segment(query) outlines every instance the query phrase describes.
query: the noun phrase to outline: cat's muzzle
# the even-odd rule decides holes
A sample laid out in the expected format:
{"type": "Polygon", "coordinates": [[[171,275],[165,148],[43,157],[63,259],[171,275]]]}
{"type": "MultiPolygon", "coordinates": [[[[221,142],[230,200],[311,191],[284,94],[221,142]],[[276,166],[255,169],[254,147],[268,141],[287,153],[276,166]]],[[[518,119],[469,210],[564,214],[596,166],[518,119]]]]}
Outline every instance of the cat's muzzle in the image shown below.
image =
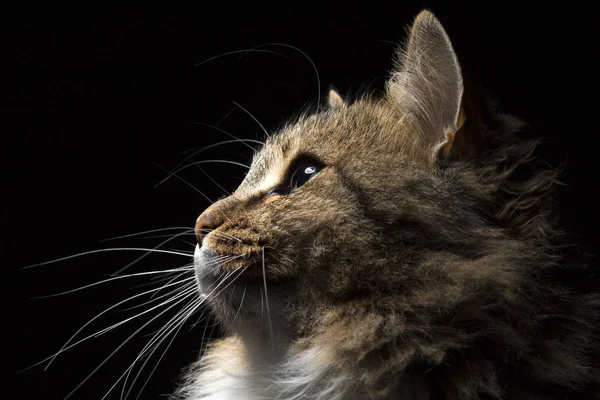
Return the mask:
{"type": "Polygon", "coordinates": [[[205,246],[196,245],[194,256],[194,267],[196,280],[201,292],[203,292],[216,282],[220,275],[221,266],[218,261],[217,253],[209,249],[205,246]]]}

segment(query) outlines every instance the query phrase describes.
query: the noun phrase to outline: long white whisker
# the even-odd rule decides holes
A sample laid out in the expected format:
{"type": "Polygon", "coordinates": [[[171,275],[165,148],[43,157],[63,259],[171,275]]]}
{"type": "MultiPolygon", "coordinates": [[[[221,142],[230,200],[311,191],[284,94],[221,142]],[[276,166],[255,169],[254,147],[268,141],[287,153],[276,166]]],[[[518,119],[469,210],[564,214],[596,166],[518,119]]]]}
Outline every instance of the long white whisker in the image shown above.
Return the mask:
{"type": "Polygon", "coordinates": [[[238,54],[242,53],[242,55],[250,52],[263,53],[274,54],[295,62],[297,62],[294,59],[278,52],[273,51],[269,50],[261,50],[252,48],[254,49],[249,49],[235,50],[220,54],[212,57],[199,63],[195,64],[196,67],[214,60],[225,56],[234,54],[238,54]]]}
{"type": "MultiPolygon", "coordinates": [[[[148,256],[152,252],[146,252],[148,253],[142,255],[128,264],[121,268],[111,275],[113,277],[118,275],[144,258],[148,256]]],[[[171,237],[163,241],[159,244],[152,249],[155,250],[159,248],[169,242],[188,233],[189,232],[183,232],[174,235],[171,237]]]]}
{"type": "MultiPolygon", "coordinates": [[[[218,120],[216,124],[212,125],[205,122],[191,121],[187,121],[193,125],[203,125],[209,128],[220,130],[219,125],[224,121],[232,114],[238,109],[233,108],[228,112],[219,120],[218,120]]],[[[243,143],[247,139],[241,139],[233,134],[226,131],[227,130],[222,130],[221,132],[243,143]]],[[[199,149],[199,147],[195,147],[183,151],[178,155],[184,156],[195,151],[199,149]]],[[[175,166],[176,168],[182,165],[185,161],[190,159],[194,155],[187,157],[175,166]]],[[[248,146],[252,147],[249,145],[245,145],[248,146]]]]}
{"type": "Polygon", "coordinates": [[[259,126],[267,136],[268,138],[272,137],[270,135],[264,126],[259,122],[257,118],[242,106],[236,102],[234,101],[232,103],[241,109],[253,119],[259,126]]]}
{"type": "MultiPolygon", "coordinates": [[[[114,384],[113,387],[124,377],[123,388],[121,394],[121,399],[128,397],[140,374],[151,357],[158,348],[162,342],[179,325],[179,330],[183,324],[188,315],[189,310],[196,310],[203,302],[197,298],[192,300],[186,305],[160,329],[153,336],[147,344],[142,349],[134,361],[130,365],[129,367],[114,384]],[[124,392],[130,375],[136,363],[144,357],[146,357],[145,361],[141,366],[133,380],[127,393],[124,396],[124,392]],[[156,343],[153,350],[150,353],[146,355],[146,351],[156,343]]],[[[109,392],[113,389],[111,388],[109,392]]],[[[103,398],[109,393],[107,393],[103,398]]]]}
{"type": "MultiPolygon", "coordinates": [[[[201,171],[205,175],[216,185],[228,195],[231,196],[231,193],[224,188],[203,169],[201,167],[197,166],[201,171]]],[[[239,204],[241,204],[241,201],[238,199],[234,197],[238,203],[239,204]]],[[[247,215],[247,210],[243,209],[245,208],[243,206],[242,209],[247,215]]]]}
{"type": "Polygon", "coordinates": [[[209,163],[222,163],[234,165],[249,169],[247,165],[233,161],[229,160],[201,160],[203,161],[198,161],[178,168],[174,171],[169,171],[165,168],[161,167],[171,174],[165,178],[155,185],[154,188],[158,187],[170,178],[175,174],[184,170],[194,165],[209,163]]]}
{"type": "Polygon", "coordinates": [[[218,121],[213,125],[216,127],[217,127],[224,121],[232,114],[236,111],[235,107],[234,109],[232,109],[228,112],[218,121]]]}
{"type": "Polygon", "coordinates": [[[270,312],[267,289],[266,273],[265,262],[264,247],[261,248],[262,252],[262,263],[263,281],[265,293],[265,298],[267,314],[269,327],[270,331],[271,341],[272,346],[274,349],[274,338],[271,319],[270,312]]]}
{"type": "Polygon", "coordinates": [[[58,293],[49,295],[34,297],[31,299],[39,299],[55,297],[64,295],[72,293],[92,287],[105,283],[112,281],[121,279],[147,275],[158,274],[163,274],[173,272],[188,272],[193,269],[193,266],[188,266],[175,269],[160,271],[151,271],[131,274],[109,278],[101,281],[86,285],[73,289],[58,293]]]}
{"type": "Polygon", "coordinates": [[[136,335],[145,328],[151,323],[157,319],[162,315],[185,299],[185,298],[180,299],[158,314],[148,321],[141,327],[137,329],[134,333],[127,338],[113,351],[85,378],[64,398],[64,400],[68,399],[92,376],[115,354],[136,335]]]}
{"type": "MultiPolygon", "coordinates": [[[[275,43],[269,43],[258,45],[249,50],[256,51],[261,47],[272,46],[278,46],[292,49],[292,50],[296,51],[305,57],[309,61],[312,66],[316,76],[318,93],[318,99],[321,99],[321,82],[318,70],[315,64],[311,58],[303,51],[296,47],[295,46],[283,43],[279,43],[273,42],[275,43]]],[[[320,101],[317,104],[317,114],[319,111],[319,107],[320,101]]]]}
{"type": "MultiPolygon", "coordinates": [[[[170,174],[170,175],[158,184],[155,187],[159,185],[167,179],[173,176],[177,178],[190,187],[195,191],[201,195],[206,199],[207,199],[212,205],[213,201],[201,191],[194,186],[186,180],[181,177],[177,174],[178,171],[188,167],[196,164],[192,164],[185,167],[183,167],[177,170],[172,172],[163,167],[159,165],[157,165],[157,166],[170,174]]],[[[222,211],[220,211],[223,216],[229,221],[231,222],[227,215],[222,211]]]]}
{"type": "Polygon", "coordinates": [[[166,293],[157,296],[155,295],[164,289],[166,285],[177,279],[181,278],[180,275],[173,278],[166,284],[159,288],[150,296],[149,300],[143,303],[130,307],[120,310],[124,312],[133,310],[150,304],[156,302],[160,299],[171,296],[175,293],[179,292],[186,287],[190,287],[196,284],[192,282],[188,282],[194,277],[185,278],[179,281],[180,286],[176,286],[172,289],[166,293]]]}
{"type": "Polygon", "coordinates": [[[139,236],[144,234],[164,231],[171,230],[182,230],[193,231],[193,228],[187,227],[170,227],[168,228],[162,228],[149,230],[130,234],[123,235],[115,237],[100,240],[99,242],[102,242],[115,240],[132,237],[139,236]]]}
{"type": "MultiPolygon", "coordinates": [[[[187,161],[191,159],[198,154],[210,148],[225,144],[238,142],[243,144],[254,152],[257,150],[245,142],[248,142],[258,144],[264,147],[264,142],[252,139],[241,139],[223,129],[216,126],[200,122],[189,122],[195,125],[199,125],[208,127],[216,130],[229,136],[233,138],[234,140],[223,141],[218,143],[207,146],[194,151],[175,166],[175,169],[179,168],[182,165],[187,161]]],[[[231,110],[227,115],[231,114],[234,110],[231,110]]],[[[162,183],[162,181],[155,186],[156,187],[162,183]]],[[[165,180],[170,178],[169,175],[165,180]]]]}
{"type": "MultiPolygon", "coordinates": [[[[50,360],[46,367],[43,369],[45,370],[49,367],[56,357],[65,351],[90,338],[96,336],[93,334],[70,345],[69,345],[76,336],[84,329],[97,319],[108,312],[125,303],[134,299],[155,291],[162,288],[156,288],[132,296],[113,305],[107,308],[92,318],[76,331],[56,353],[22,370],[21,372],[30,369],[47,361],[50,360]]],[[[175,282],[170,285],[175,285],[181,282],[175,282]]]]}
{"type": "Polygon", "coordinates": [[[191,330],[195,328],[195,326],[199,324],[203,318],[205,314],[206,308],[200,315],[197,319],[192,325],[191,323],[190,329],[190,333],[191,331],[191,330]]]}
{"type": "MultiPolygon", "coordinates": [[[[167,337],[172,330],[171,326],[177,326],[176,324],[180,317],[184,315],[189,308],[193,310],[181,320],[181,324],[203,303],[202,299],[198,302],[194,302],[191,306],[187,306],[182,310],[157,332],[141,351],[125,373],[119,378],[103,398],[114,388],[123,377],[126,376],[123,391],[124,391],[128,377],[134,366],[143,356],[147,349],[157,342],[155,349],[149,354],[145,362],[143,363],[130,386],[130,388],[124,398],[128,397],[128,396],[139,375],[151,356],[156,350],[163,339],[167,337]]],[[[221,284],[227,280],[229,276],[238,271],[229,271],[220,281],[218,285],[206,296],[208,297],[218,289],[221,284]]],[[[239,271],[238,275],[223,288],[221,289],[220,294],[222,292],[244,272],[245,268],[244,268],[239,271]]],[[[240,255],[236,257],[233,257],[233,259],[241,257],[240,255]]]]}
{"type": "Polygon", "coordinates": [[[233,140],[228,140],[208,145],[197,150],[183,160],[182,163],[192,158],[198,154],[208,149],[216,147],[222,145],[232,143],[240,143],[251,149],[253,151],[257,150],[245,142],[248,142],[263,145],[265,144],[260,141],[253,139],[242,139],[238,138],[221,128],[216,127],[212,125],[200,122],[191,122],[192,124],[197,125],[208,127],[217,130],[230,136],[234,138],[233,140]]]}
{"type": "MultiPolygon", "coordinates": [[[[181,323],[166,346],[159,358],[156,362],[153,369],[150,372],[148,376],[137,395],[135,400],[138,400],[140,396],[150,380],[156,369],[164,357],[166,353],[170,347],[177,336],[179,332],[184,325],[185,319],[183,319],[181,323]]],[[[145,365],[149,360],[153,353],[158,349],[158,344],[155,349],[149,354],[147,359],[141,367],[138,373],[134,379],[127,394],[126,393],[125,400],[129,396],[129,392],[133,387],[139,375],[143,369],[145,365]]],[[[169,336],[166,334],[165,339],[169,336]]]]}
{"type": "Polygon", "coordinates": [[[221,232],[214,232],[215,231],[212,229],[202,229],[202,231],[207,232],[205,231],[212,232],[213,232],[214,235],[231,239],[235,240],[240,243],[242,243],[242,240],[232,235],[221,232]]]}
{"type": "Polygon", "coordinates": [[[248,284],[244,283],[244,289],[240,303],[240,306],[239,306],[237,311],[231,324],[233,325],[242,307],[245,298],[246,288],[247,290],[247,285],[248,284]]]}
{"type": "Polygon", "coordinates": [[[92,250],[60,258],[40,263],[30,265],[20,268],[23,270],[50,264],[67,260],[87,255],[104,252],[119,251],[141,251],[150,252],[182,256],[189,258],[193,256],[193,253],[188,254],[188,253],[179,252],[163,250],[143,248],[124,248],[112,248],[92,250]]]}
{"type": "Polygon", "coordinates": [[[260,292],[261,306],[261,316],[260,320],[262,321],[264,318],[264,297],[262,287],[259,287],[260,292]]]}
{"type": "MultiPolygon", "coordinates": [[[[159,364],[168,350],[171,345],[179,332],[184,325],[184,323],[195,310],[194,308],[190,314],[182,319],[170,342],[166,346],[163,352],[155,364],[154,368],[153,368],[136,397],[136,400],[138,400],[141,394],[151,378],[159,364]]],[[[137,378],[137,375],[132,384],[131,389],[137,378]]],[[[140,373],[143,368],[143,365],[140,369],[140,373]]],[[[154,351],[148,356],[150,357],[154,351]]],[[[127,393],[126,397],[129,395],[127,393]]],[[[158,349],[158,346],[155,348],[158,349]]]]}
{"type": "MultiPolygon", "coordinates": [[[[183,270],[178,273],[172,272],[165,274],[168,276],[154,276],[149,279],[149,282],[133,286],[132,289],[145,287],[155,285],[167,281],[171,282],[180,277],[194,270],[194,266],[190,266],[188,270],[183,270]]],[[[151,296],[152,297],[155,295],[151,296]]]]}
{"type": "MultiPolygon", "coordinates": [[[[208,266],[223,262],[227,262],[233,259],[235,257],[228,255],[224,255],[216,257],[210,261],[207,265],[208,266]]],[[[160,289],[150,296],[150,300],[151,299],[157,295],[162,289],[160,289]]],[[[180,274],[169,280],[169,282],[170,282],[178,278],[178,277],[182,275],[180,274]]],[[[137,305],[131,308],[136,308],[140,306],[138,305],[137,305]]],[[[162,295],[158,297],[164,297],[164,295],[162,295]]]]}
{"type": "MultiPolygon", "coordinates": [[[[167,304],[181,297],[184,297],[197,290],[193,282],[187,282],[187,284],[183,285],[183,289],[176,295],[169,299],[164,301],[159,304],[154,306],[131,317],[125,319],[99,331],[92,335],[95,339],[96,338],[106,333],[135,319],[167,304]]],[[[191,277],[190,278],[186,278],[186,280],[190,281],[195,278],[191,277]]]]}
{"type": "MultiPolygon", "coordinates": [[[[138,238],[138,240],[145,240],[161,238],[172,237],[172,234],[162,234],[158,235],[151,235],[138,238]]],[[[185,232],[182,232],[182,235],[190,235],[190,236],[194,234],[194,231],[195,230],[191,229],[185,232]]],[[[180,240],[187,244],[191,244],[182,239],[178,239],[180,240]]]]}
{"type": "Polygon", "coordinates": [[[225,189],[224,189],[222,185],[221,185],[214,179],[205,171],[201,167],[197,166],[200,171],[206,176],[218,187],[222,190],[228,195],[231,196],[231,193],[225,189]]]}
{"type": "Polygon", "coordinates": [[[194,282],[190,282],[194,279],[194,277],[190,277],[183,280],[188,281],[180,288],[179,293],[168,299],[137,314],[118,322],[111,325],[110,326],[96,332],[92,337],[98,337],[106,333],[135,319],[167,304],[172,301],[181,297],[184,297],[197,290],[194,282]]]}
{"type": "Polygon", "coordinates": [[[226,275],[221,281],[218,286],[214,288],[208,296],[212,294],[216,289],[232,275],[236,272],[238,272],[238,274],[224,287],[217,293],[214,295],[216,296],[223,292],[225,290],[234,282],[239,278],[248,267],[249,266],[245,266],[245,267],[238,269],[239,270],[230,271],[231,273],[226,274],[226,275]]]}

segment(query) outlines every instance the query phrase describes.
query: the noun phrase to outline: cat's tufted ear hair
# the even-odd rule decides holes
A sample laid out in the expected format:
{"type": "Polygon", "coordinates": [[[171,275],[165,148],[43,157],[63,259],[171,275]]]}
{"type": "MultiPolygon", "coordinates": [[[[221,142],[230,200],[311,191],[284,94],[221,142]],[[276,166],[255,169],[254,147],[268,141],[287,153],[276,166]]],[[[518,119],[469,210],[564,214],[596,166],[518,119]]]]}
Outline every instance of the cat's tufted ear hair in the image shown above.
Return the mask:
{"type": "Polygon", "coordinates": [[[341,95],[332,87],[331,87],[328,93],[327,103],[330,109],[337,109],[346,107],[346,104],[341,95]]]}
{"type": "Polygon", "coordinates": [[[428,146],[432,146],[434,156],[448,156],[456,132],[464,121],[464,115],[461,111],[461,100],[463,92],[463,84],[460,66],[448,35],[439,21],[431,12],[424,10],[418,14],[410,30],[406,45],[398,50],[396,67],[386,85],[387,95],[390,100],[407,112],[412,114],[417,118],[420,132],[425,139],[428,146]]]}

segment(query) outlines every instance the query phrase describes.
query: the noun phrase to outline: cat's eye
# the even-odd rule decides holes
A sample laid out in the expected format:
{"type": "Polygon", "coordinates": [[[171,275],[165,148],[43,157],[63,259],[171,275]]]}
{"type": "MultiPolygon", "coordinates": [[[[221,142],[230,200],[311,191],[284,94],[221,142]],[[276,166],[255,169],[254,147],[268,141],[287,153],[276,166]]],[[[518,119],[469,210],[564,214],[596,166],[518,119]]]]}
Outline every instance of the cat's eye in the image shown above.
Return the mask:
{"type": "Polygon", "coordinates": [[[321,165],[314,161],[306,161],[299,164],[292,174],[290,178],[289,185],[289,189],[292,191],[298,188],[303,185],[315,176],[321,169],[321,165]]]}
{"type": "Polygon", "coordinates": [[[269,197],[275,195],[287,195],[299,188],[320,172],[323,168],[323,164],[310,157],[304,156],[299,158],[290,165],[287,176],[282,183],[268,192],[265,197],[269,197]]]}

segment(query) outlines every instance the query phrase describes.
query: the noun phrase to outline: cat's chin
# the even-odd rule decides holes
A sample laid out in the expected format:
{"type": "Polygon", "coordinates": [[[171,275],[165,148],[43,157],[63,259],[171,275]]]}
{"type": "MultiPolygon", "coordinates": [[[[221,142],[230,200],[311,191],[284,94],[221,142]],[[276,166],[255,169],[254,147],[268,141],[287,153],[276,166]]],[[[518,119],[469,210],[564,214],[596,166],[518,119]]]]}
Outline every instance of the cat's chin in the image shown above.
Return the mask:
{"type": "MultiPolygon", "coordinates": [[[[206,247],[197,245],[194,254],[194,266],[196,282],[201,296],[208,298],[211,302],[228,303],[233,306],[250,310],[257,307],[257,311],[265,308],[264,301],[264,287],[265,283],[262,276],[252,275],[243,273],[242,269],[247,270],[254,269],[259,267],[258,263],[247,265],[228,272],[224,272],[219,260],[223,258],[213,251],[206,247]]],[[[277,283],[269,281],[266,288],[271,288],[277,285],[277,283]]],[[[274,293],[269,296],[275,297],[274,293]]]]}

